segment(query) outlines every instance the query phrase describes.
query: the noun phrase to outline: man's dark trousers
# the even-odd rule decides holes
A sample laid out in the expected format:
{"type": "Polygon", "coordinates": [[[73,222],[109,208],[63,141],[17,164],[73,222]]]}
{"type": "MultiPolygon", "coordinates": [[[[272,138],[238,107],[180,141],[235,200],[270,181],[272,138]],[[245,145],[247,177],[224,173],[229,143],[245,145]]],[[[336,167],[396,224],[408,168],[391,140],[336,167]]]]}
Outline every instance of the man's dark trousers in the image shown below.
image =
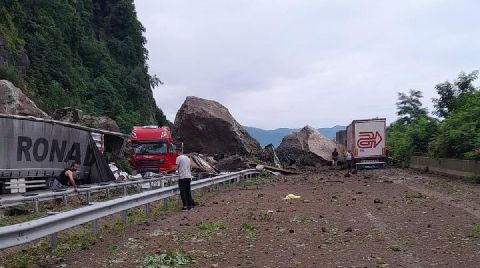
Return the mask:
{"type": "Polygon", "coordinates": [[[194,201],[191,194],[191,178],[182,178],[184,179],[179,179],[178,181],[180,192],[183,207],[190,208],[194,207],[195,205],[194,201]]]}

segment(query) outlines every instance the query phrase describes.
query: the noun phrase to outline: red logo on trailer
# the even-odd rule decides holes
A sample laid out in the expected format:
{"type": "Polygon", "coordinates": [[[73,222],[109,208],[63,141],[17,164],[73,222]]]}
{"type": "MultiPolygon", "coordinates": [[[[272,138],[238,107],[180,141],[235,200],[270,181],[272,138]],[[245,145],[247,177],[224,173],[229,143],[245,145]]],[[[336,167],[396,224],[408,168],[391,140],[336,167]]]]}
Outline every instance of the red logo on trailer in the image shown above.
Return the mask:
{"type": "Polygon", "coordinates": [[[357,142],[357,146],[360,148],[376,148],[380,143],[383,139],[380,133],[378,131],[376,132],[360,132],[359,134],[359,138],[357,142]]]}

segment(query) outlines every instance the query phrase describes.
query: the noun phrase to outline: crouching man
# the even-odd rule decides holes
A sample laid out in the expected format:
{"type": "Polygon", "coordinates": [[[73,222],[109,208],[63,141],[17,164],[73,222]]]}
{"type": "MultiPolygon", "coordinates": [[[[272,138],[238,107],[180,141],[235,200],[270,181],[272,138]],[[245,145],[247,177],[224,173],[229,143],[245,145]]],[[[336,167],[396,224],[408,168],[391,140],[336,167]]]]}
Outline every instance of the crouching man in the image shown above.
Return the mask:
{"type": "Polygon", "coordinates": [[[75,181],[74,174],[79,168],[79,165],[74,161],[73,161],[70,166],[62,171],[58,177],[50,179],[47,183],[48,188],[55,190],[63,188],[68,186],[72,186],[73,187],[75,192],[77,192],[78,188],[75,181]]]}
{"type": "MultiPolygon", "coordinates": [[[[71,186],[73,187],[75,192],[78,192],[78,188],[75,181],[74,172],[75,172],[79,169],[79,165],[74,161],[73,161],[70,166],[62,171],[58,177],[49,179],[47,182],[47,187],[52,190],[58,190],[66,187],[71,186]]],[[[62,201],[62,199],[58,198],[56,198],[53,203],[53,207],[55,207],[59,206],[62,201]]]]}

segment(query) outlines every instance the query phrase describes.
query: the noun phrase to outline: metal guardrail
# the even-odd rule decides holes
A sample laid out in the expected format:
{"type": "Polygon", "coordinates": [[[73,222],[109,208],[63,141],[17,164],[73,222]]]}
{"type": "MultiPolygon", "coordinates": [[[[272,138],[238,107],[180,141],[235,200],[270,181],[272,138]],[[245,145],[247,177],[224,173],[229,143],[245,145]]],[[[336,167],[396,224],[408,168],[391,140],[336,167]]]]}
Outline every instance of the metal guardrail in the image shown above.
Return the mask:
{"type": "Polygon", "coordinates": [[[35,212],[38,212],[38,203],[41,201],[46,201],[58,198],[62,198],[66,204],[67,197],[78,195],[85,195],[87,199],[86,202],[89,203],[91,193],[106,191],[107,196],[110,195],[110,190],[118,188],[123,188],[123,196],[127,195],[127,186],[140,186],[145,184],[149,184],[151,189],[153,184],[160,184],[159,188],[174,182],[178,179],[178,175],[171,175],[169,176],[164,176],[151,178],[147,179],[131,180],[119,182],[113,182],[105,184],[93,185],[81,185],[77,192],[70,188],[63,191],[52,191],[30,195],[27,192],[25,195],[9,197],[0,197],[0,208],[23,203],[31,203],[35,212]]]}
{"type": "MultiPolygon", "coordinates": [[[[0,249],[8,248],[30,242],[43,237],[50,236],[50,240],[52,248],[56,247],[57,233],[66,229],[90,222],[92,223],[92,231],[96,236],[97,228],[97,220],[110,215],[121,212],[123,221],[127,222],[127,210],[144,205],[145,207],[145,212],[149,217],[150,209],[149,204],[153,202],[171,197],[179,194],[179,188],[175,185],[145,192],[129,196],[122,197],[104,202],[94,203],[88,206],[26,222],[4,227],[0,227],[0,249]]],[[[191,186],[192,190],[207,187],[228,181],[233,181],[237,182],[244,178],[249,178],[259,173],[254,169],[250,169],[228,174],[222,175],[210,178],[193,181],[191,186]]]]}

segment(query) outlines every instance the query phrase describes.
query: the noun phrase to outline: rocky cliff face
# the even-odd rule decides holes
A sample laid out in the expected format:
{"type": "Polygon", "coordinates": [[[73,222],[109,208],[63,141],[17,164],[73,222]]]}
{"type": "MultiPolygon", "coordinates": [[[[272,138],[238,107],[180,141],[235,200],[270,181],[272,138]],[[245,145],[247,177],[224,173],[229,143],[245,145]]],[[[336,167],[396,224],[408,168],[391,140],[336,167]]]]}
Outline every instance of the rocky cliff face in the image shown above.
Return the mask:
{"type": "Polygon", "coordinates": [[[105,130],[117,132],[120,132],[119,126],[117,124],[114,120],[106,116],[101,116],[97,117],[84,114],[82,110],[77,109],[69,107],[64,107],[66,108],[56,110],[53,114],[53,119],[60,121],[72,123],[105,130]]]}
{"type": "Polygon", "coordinates": [[[11,66],[19,73],[22,77],[25,76],[30,65],[30,61],[25,51],[22,52],[17,55],[15,55],[7,48],[5,39],[0,33],[0,67],[11,66]]]}
{"type": "Polygon", "coordinates": [[[0,113],[17,115],[28,116],[32,116],[40,118],[51,118],[47,114],[37,107],[35,103],[25,95],[23,93],[20,89],[14,86],[10,81],[4,80],[0,80],[0,113]]]}
{"type": "Polygon", "coordinates": [[[216,101],[202,99],[197,97],[187,97],[185,101],[177,113],[173,129],[174,137],[178,140],[184,142],[184,149],[186,153],[194,152],[206,154],[224,154],[231,155],[235,154],[244,155],[253,155],[262,151],[262,149],[257,141],[250,136],[245,130],[233,117],[225,107],[216,101]]]}

